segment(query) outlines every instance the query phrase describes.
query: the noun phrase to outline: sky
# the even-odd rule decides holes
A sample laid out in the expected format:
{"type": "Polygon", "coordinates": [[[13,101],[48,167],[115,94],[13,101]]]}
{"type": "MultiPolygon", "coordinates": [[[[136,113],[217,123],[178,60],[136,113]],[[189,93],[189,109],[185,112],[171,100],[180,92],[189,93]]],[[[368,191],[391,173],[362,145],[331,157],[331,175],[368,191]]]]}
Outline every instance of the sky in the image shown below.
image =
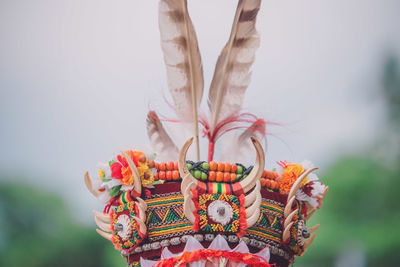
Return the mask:
{"type": "MultiPolygon", "coordinates": [[[[158,1],[55,0],[0,0],[0,112],[1,128],[0,179],[14,179],[62,195],[79,220],[88,221],[92,215],[87,211],[100,206],[83,185],[83,174],[87,170],[95,177],[97,161],[106,161],[124,148],[148,146],[145,124],[146,114],[150,107],[168,113],[164,99],[169,97],[158,29],[158,1]]],[[[339,156],[361,150],[376,138],[384,122],[383,102],[378,93],[381,87],[380,76],[385,58],[389,55],[400,57],[400,2],[396,0],[277,1],[263,0],[256,26],[261,36],[261,42],[253,68],[252,80],[244,101],[244,110],[254,113],[270,121],[281,123],[281,127],[268,127],[267,168],[273,168],[278,160],[299,162],[306,158],[311,160],[323,170],[339,156]]],[[[218,55],[228,39],[237,1],[221,0],[190,0],[189,11],[196,29],[203,61],[206,93],[210,83],[218,55]]],[[[203,141],[202,158],[206,158],[206,143],[203,141]]]]}

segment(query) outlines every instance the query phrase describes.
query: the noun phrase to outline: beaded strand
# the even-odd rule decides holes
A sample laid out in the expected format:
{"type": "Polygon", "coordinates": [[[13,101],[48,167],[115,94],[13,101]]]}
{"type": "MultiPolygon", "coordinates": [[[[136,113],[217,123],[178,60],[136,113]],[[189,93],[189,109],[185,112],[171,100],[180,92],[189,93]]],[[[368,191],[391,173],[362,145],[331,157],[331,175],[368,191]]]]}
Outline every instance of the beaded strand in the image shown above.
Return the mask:
{"type": "MultiPolygon", "coordinates": [[[[238,163],[234,164],[212,161],[208,163],[204,161],[195,162],[187,160],[187,165],[188,169],[194,178],[206,182],[231,183],[237,182],[245,178],[252,170],[253,166],[247,168],[241,164],[238,163]]],[[[161,180],[166,182],[173,181],[177,181],[181,179],[179,172],[178,162],[169,162],[153,163],[156,170],[154,177],[156,181],[161,180]]],[[[264,170],[261,177],[261,187],[274,191],[279,190],[279,181],[278,183],[279,173],[272,171],[264,170]]]]}

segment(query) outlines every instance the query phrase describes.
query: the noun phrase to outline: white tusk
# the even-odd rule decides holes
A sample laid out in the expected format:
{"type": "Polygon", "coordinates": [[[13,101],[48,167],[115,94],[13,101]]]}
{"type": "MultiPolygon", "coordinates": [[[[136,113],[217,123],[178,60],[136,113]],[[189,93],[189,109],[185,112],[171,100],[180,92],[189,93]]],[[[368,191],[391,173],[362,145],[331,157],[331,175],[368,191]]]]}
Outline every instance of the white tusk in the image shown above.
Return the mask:
{"type": "Polygon", "coordinates": [[[307,248],[311,245],[314,240],[316,236],[315,234],[313,235],[308,239],[304,242],[303,251],[301,255],[302,255],[306,252],[307,248]]]}
{"type": "Polygon", "coordinates": [[[102,221],[97,217],[95,215],[95,221],[98,227],[105,232],[110,233],[112,232],[111,227],[111,225],[106,223],[102,221]]]}
{"type": "Polygon", "coordinates": [[[248,176],[243,180],[239,182],[245,194],[253,188],[257,180],[259,180],[261,176],[264,169],[265,161],[265,157],[264,152],[262,146],[256,137],[251,137],[251,140],[256,150],[257,154],[256,162],[252,170],[248,176]]]}
{"type": "Polygon", "coordinates": [[[138,215],[141,220],[144,221],[146,220],[146,213],[142,206],[138,205],[139,213],[138,215]]]}
{"type": "Polygon", "coordinates": [[[184,212],[187,219],[192,223],[196,222],[195,221],[195,217],[193,213],[194,209],[193,210],[190,204],[190,201],[184,201],[184,212]]]}
{"type": "Polygon", "coordinates": [[[284,243],[287,242],[290,237],[290,230],[292,226],[294,223],[295,222],[290,222],[292,223],[288,223],[290,224],[286,227],[282,236],[282,240],[284,243]]]}
{"type": "Polygon", "coordinates": [[[195,183],[191,183],[186,189],[186,191],[184,193],[184,202],[189,202],[190,208],[190,209],[194,211],[195,210],[195,206],[192,199],[193,195],[191,191],[192,187],[195,187],[195,183]]]}
{"type": "Polygon", "coordinates": [[[110,215],[109,214],[105,214],[94,210],[92,211],[95,217],[97,217],[103,221],[106,222],[110,223],[111,221],[110,215]]]}
{"type": "Polygon", "coordinates": [[[251,217],[246,220],[247,224],[247,229],[251,227],[256,224],[260,216],[260,209],[258,208],[252,215],[251,217]]]}
{"type": "Polygon", "coordinates": [[[92,181],[91,180],[88,172],[86,172],[84,176],[84,181],[87,188],[95,197],[97,197],[102,193],[98,190],[94,190],[92,185],[92,181]]]}
{"type": "Polygon", "coordinates": [[[142,198],[138,197],[136,198],[138,202],[137,204],[142,207],[145,212],[147,209],[147,204],[142,198]]]}
{"type": "Polygon", "coordinates": [[[193,137],[190,137],[185,143],[182,147],[179,153],[178,164],[179,171],[181,178],[182,176],[181,188],[181,192],[183,193],[185,192],[188,185],[192,182],[196,183],[197,181],[190,173],[187,167],[186,160],[186,155],[189,148],[193,141],[193,137]]]}
{"type": "Polygon", "coordinates": [[[261,201],[261,194],[258,190],[258,194],[256,195],[256,199],[254,203],[250,207],[246,209],[246,218],[252,217],[250,216],[253,215],[256,211],[260,209],[261,201]]]}
{"type": "Polygon", "coordinates": [[[286,228],[291,221],[292,223],[292,219],[294,215],[298,212],[298,209],[295,210],[286,217],[284,223],[284,228],[286,228]]]}
{"type": "Polygon", "coordinates": [[[112,235],[111,233],[107,233],[100,230],[101,229],[96,229],[96,232],[106,239],[109,239],[107,240],[112,241],[112,235]]]}
{"type": "Polygon", "coordinates": [[[127,161],[130,168],[131,169],[134,180],[134,189],[140,196],[142,189],[142,185],[139,173],[136,166],[132,160],[130,156],[129,156],[123,151],[121,151],[127,161]]]}
{"type": "Polygon", "coordinates": [[[311,236],[313,234],[319,229],[320,225],[321,224],[318,224],[314,226],[315,227],[309,228],[309,229],[311,236]]]}
{"type": "Polygon", "coordinates": [[[288,195],[288,199],[291,199],[296,193],[298,189],[299,189],[302,182],[308,175],[309,174],[313,171],[319,169],[317,168],[310,168],[312,169],[305,170],[302,174],[295,182],[291,188],[291,189],[288,195]]]}
{"type": "Polygon", "coordinates": [[[147,228],[143,220],[135,216],[132,216],[136,221],[139,225],[139,231],[143,234],[145,235],[147,232],[147,228]]]}
{"type": "Polygon", "coordinates": [[[250,206],[255,200],[258,192],[259,194],[261,186],[260,180],[259,179],[256,183],[256,185],[253,191],[245,197],[245,202],[244,206],[246,207],[250,206]]]}
{"type": "Polygon", "coordinates": [[[284,218],[286,218],[289,214],[291,211],[293,203],[295,199],[295,196],[293,196],[293,197],[289,199],[289,197],[287,203],[284,210],[284,218]]]}

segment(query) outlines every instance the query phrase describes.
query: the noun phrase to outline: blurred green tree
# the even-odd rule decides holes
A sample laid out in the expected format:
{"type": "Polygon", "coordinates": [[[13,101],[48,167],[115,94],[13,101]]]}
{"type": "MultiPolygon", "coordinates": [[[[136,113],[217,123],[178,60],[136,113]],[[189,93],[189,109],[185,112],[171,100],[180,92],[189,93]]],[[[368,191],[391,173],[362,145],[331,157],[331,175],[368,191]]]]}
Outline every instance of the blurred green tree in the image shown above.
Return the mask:
{"type": "Polygon", "coordinates": [[[400,71],[395,57],[388,57],[383,69],[382,81],[383,95],[386,104],[388,120],[387,128],[382,130],[378,140],[364,151],[363,155],[354,155],[341,158],[328,169],[322,177],[325,182],[330,186],[330,190],[324,202],[323,208],[308,222],[311,226],[317,223],[322,225],[313,244],[303,258],[297,259],[295,266],[355,266],[351,263],[341,264],[339,258],[347,254],[356,253],[361,250],[366,262],[358,266],[399,266],[400,236],[400,231],[398,227],[400,220],[400,203],[399,199],[400,177],[400,151],[398,150],[400,137],[400,71]],[[380,156],[378,151],[387,152],[390,158],[380,156]]]}
{"type": "Polygon", "coordinates": [[[123,262],[118,253],[114,255],[108,252],[113,249],[109,242],[99,237],[93,228],[86,228],[75,223],[60,198],[53,195],[40,192],[30,187],[20,184],[13,184],[1,183],[0,188],[0,266],[6,266],[10,267],[17,266],[35,267],[48,266],[101,266],[125,266],[116,264],[123,262]]]}

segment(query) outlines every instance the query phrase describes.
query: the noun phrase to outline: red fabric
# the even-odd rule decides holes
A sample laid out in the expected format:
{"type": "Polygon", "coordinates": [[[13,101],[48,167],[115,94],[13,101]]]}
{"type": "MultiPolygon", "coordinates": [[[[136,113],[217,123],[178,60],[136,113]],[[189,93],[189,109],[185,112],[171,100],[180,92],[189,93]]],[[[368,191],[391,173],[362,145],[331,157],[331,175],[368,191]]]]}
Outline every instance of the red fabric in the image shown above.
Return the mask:
{"type": "Polygon", "coordinates": [[[184,266],[188,263],[195,262],[195,261],[204,260],[212,258],[225,258],[238,263],[244,263],[250,266],[269,267],[271,266],[264,258],[254,255],[248,253],[244,253],[224,251],[218,251],[206,249],[202,250],[199,250],[191,252],[184,252],[181,256],[164,260],[160,262],[155,266],[159,267],[184,266]]]}
{"type": "Polygon", "coordinates": [[[239,196],[239,200],[240,204],[239,208],[240,216],[239,220],[240,222],[240,228],[239,226],[240,231],[237,234],[238,237],[241,237],[245,235],[247,229],[246,212],[244,206],[245,201],[245,197],[243,193],[242,195],[239,196]]]}
{"type": "Polygon", "coordinates": [[[193,213],[193,214],[195,218],[195,222],[193,224],[193,231],[195,232],[199,231],[199,226],[200,218],[197,212],[200,209],[198,201],[198,194],[197,190],[193,189],[191,189],[192,195],[192,200],[194,204],[196,209],[193,213]]]}

